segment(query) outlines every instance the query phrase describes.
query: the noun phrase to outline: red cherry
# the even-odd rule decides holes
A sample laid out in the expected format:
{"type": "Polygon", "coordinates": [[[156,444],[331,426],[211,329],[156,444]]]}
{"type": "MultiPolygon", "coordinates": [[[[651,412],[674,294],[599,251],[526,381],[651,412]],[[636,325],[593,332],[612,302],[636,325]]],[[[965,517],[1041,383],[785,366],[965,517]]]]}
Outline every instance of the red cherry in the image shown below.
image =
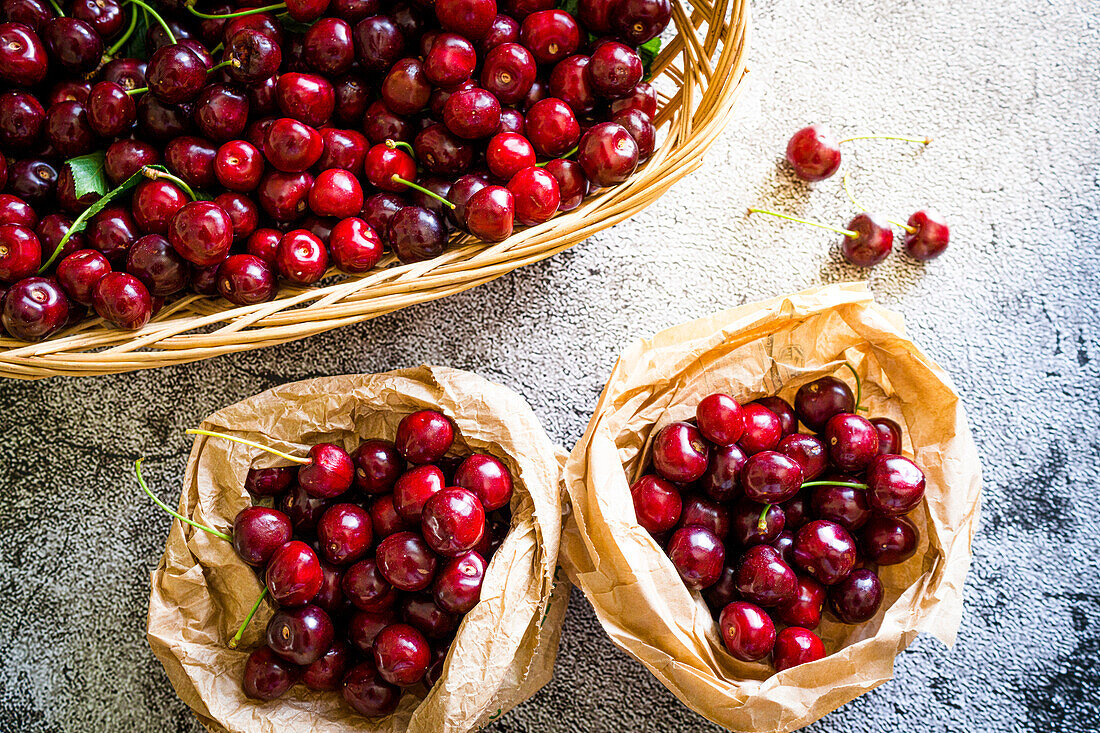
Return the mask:
{"type": "Polygon", "coordinates": [[[377,265],[383,253],[383,243],[374,229],[362,219],[351,217],[340,220],[333,228],[329,240],[333,264],[343,272],[354,274],[367,272],[377,265]]]}
{"type": "Polygon", "coordinates": [[[536,159],[535,150],[529,141],[522,135],[510,132],[501,132],[490,139],[486,152],[486,162],[493,175],[502,180],[510,180],[516,173],[525,168],[535,165],[536,159]]]}
{"type": "Polygon", "coordinates": [[[280,171],[289,172],[298,172],[307,170],[321,158],[324,149],[322,137],[313,127],[291,118],[281,118],[274,121],[267,129],[264,140],[264,155],[271,164],[280,171]]]}
{"type": "Polygon", "coordinates": [[[547,98],[534,103],[527,112],[526,119],[527,136],[538,152],[550,157],[560,157],[575,146],[580,139],[580,127],[571,109],[561,99],[547,98]]]}
{"type": "Polygon", "coordinates": [[[42,252],[40,240],[32,229],[18,224],[1,224],[0,229],[0,282],[12,282],[34,275],[42,261],[42,252]]]}
{"type": "Polygon", "coordinates": [[[820,638],[810,630],[794,626],[783,629],[776,637],[773,653],[773,663],[777,671],[781,672],[791,667],[821,659],[825,656],[824,646],[820,638]]]}
{"type": "Polygon", "coordinates": [[[505,465],[493,456],[475,453],[464,460],[455,471],[453,484],[474,493],[487,511],[493,511],[509,504],[513,491],[513,484],[511,476],[505,465]]]}
{"type": "Polygon", "coordinates": [[[267,564],[265,576],[267,586],[274,600],[282,606],[300,606],[310,602],[321,588],[323,577],[320,564],[314,551],[305,543],[298,540],[292,540],[281,547],[272,555],[267,564]]]}
{"type": "Polygon", "coordinates": [[[425,502],[433,495],[443,489],[445,485],[445,480],[442,472],[435,465],[422,465],[411,469],[399,477],[394,486],[393,504],[397,513],[406,521],[419,523],[425,502]]]}
{"type": "Polygon", "coordinates": [[[589,191],[589,182],[580,164],[574,161],[565,159],[552,159],[545,164],[544,169],[556,178],[559,188],[560,201],[559,206],[559,211],[569,211],[579,206],[589,191]]]}
{"type": "Polygon", "coordinates": [[[292,539],[293,528],[289,517],[283,512],[261,506],[248,506],[239,512],[233,521],[233,545],[239,557],[248,564],[254,567],[263,567],[277,550],[292,539]]]}
{"type": "Polygon", "coordinates": [[[581,39],[580,28],[573,16],[562,10],[542,10],[529,15],[522,21],[520,34],[521,42],[530,50],[539,63],[552,65],[576,52],[580,45],[581,39]]]}
{"type": "Polygon", "coordinates": [[[551,174],[536,166],[529,166],[516,173],[508,183],[507,188],[513,195],[515,220],[524,225],[536,225],[548,220],[557,212],[560,201],[560,194],[556,180],[551,174]]]}
{"type": "Polygon", "coordinates": [[[478,545],[485,530],[485,512],[476,495],[465,489],[455,487],[445,489],[432,495],[425,503],[421,515],[421,528],[424,539],[435,552],[445,556],[454,557],[472,550],[478,545]]]}
{"type": "Polygon", "coordinates": [[[127,273],[119,272],[109,272],[96,283],[93,293],[93,306],[100,317],[119,328],[126,330],[136,330],[147,324],[152,314],[152,298],[146,286],[137,278],[127,273]]]}
{"type": "Polygon", "coordinates": [[[55,273],[59,284],[69,298],[76,302],[86,306],[92,304],[95,285],[112,269],[106,257],[94,250],[85,249],[74,252],[63,259],[58,265],[55,273]]]}
{"type": "Polygon", "coordinates": [[[741,405],[728,395],[721,393],[714,393],[701,400],[696,409],[696,421],[700,431],[706,439],[718,446],[726,446],[736,443],[744,431],[745,426],[741,405]]]}
{"type": "Polygon", "coordinates": [[[171,219],[168,232],[168,238],[174,249],[185,259],[197,266],[206,267],[218,264],[225,258],[232,244],[233,237],[231,220],[226,212],[214,203],[206,201],[193,201],[180,208],[171,219]]]}
{"type": "Polygon", "coordinates": [[[493,242],[502,241],[512,234],[514,218],[514,199],[512,193],[505,187],[489,185],[482,188],[472,195],[465,205],[465,224],[470,233],[484,241],[493,242]]]}
{"type": "Polygon", "coordinates": [[[392,177],[397,176],[407,181],[414,181],[416,177],[416,164],[412,157],[402,150],[389,148],[384,144],[380,143],[371,147],[367,153],[364,166],[366,175],[371,184],[385,191],[397,192],[407,190],[406,184],[394,181],[392,177]]]}
{"type": "Polygon", "coordinates": [[[218,292],[229,301],[237,305],[250,305],[270,301],[275,297],[278,287],[277,278],[271,266],[262,259],[251,254],[235,254],[228,257],[219,267],[217,277],[218,292]]]}
{"type": "Polygon", "coordinates": [[[315,235],[304,229],[297,229],[289,232],[283,236],[276,251],[276,267],[280,275],[293,283],[302,284],[311,284],[321,279],[328,267],[328,254],[323,242],[315,235]]]}
{"type": "Polygon", "coordinates": [[[315,180],[309,194],[309,205],[313,212],[319,216],[331,216],[343,218],[358,214],[362,208],[364,197],[362,188],[355,176],[347,170],[337,168],[323,171],[315,180]]]}
{"type": "Polygon", "coordinates": [[[719,628],[723,642],[730,654],[742,661],[749,662],[761,660],[770,653],[776,641],[776,631],[771,619],[760,607],[741,601],[734,601],[726,606],[722,611],[719,618],[719,628]]]}
{"type": "Polygon", "coordinates": [[[682,505],[681,497],[674,485],[656,476],[646,475],[629,487],[638,523],[652,535],[658,536],[672,529],[680,520],[682,505]]]}
{"type": "Polygon", "coordinates": [[[344,493],[351,487],[354,473],[354,467],[350,456],[343,448],[331,443],[322,443],[312,447],[309,452],[310,463],[302,465],[298,471],[297,477],[299,486],[310,495],[320,498],[332,498],[344,493]]]}

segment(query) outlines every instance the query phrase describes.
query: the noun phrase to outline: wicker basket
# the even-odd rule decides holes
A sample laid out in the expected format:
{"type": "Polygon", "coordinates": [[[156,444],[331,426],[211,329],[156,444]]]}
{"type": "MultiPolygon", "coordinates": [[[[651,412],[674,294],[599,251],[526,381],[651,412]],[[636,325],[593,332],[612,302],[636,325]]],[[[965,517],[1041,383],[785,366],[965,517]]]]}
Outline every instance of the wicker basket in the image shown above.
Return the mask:
{"type": "Polygon", "coordinates": [[[120,331],[93,317],[45,342],[30,344],[0,337],[0,374],[26,380],[58,375],[76,376],[115,373],[178,364],[291,341],[456,293],[489,281],[519,267],[552,256],[640,211],[701,164],[702,156],[723,129],[743,88],[748,20],[748,0],[695,0],[690,9],[680,0],[672,0],[675,35],[653,63],[653,78],[660,108],[655,123],[663,137],[653,155],[628,182],[587,199],[580,207],[542,224],[518,231],[504,242],[489,245],[465,236],[457,237],[444,255],[428,261],[403,265],[389,254],[376,269],[361,277],[344,277],[327,286],[306,288],[284,287],[274,302],[234,308],[224,299],[193,295],[171,302],[146,327],[134,332],[120,331]]]}

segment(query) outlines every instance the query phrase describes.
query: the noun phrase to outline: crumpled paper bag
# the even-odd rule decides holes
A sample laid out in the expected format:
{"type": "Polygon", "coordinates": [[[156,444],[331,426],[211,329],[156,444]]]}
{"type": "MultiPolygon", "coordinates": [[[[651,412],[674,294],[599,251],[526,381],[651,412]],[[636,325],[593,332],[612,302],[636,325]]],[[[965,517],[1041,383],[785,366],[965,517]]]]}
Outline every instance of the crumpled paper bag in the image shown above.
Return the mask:
{"type": "MultiPolygon", "coordinates": [[[[261,581],[236,555],[230,543],[174,521],[162,559],[153,575],[146,636],[177,692],[210,730],[258,733],[293,731],[456,732],[479,728],[530,697],[551,678],[570,587],[557,565],[562,513],[560,473],[566,452],[552,444],[524,399],[512,391],[468,372],[432,366],[375,375],[355,375],[307,380],[278,387],[221,410],[203,421],[202,428],[241,436],[296,455],[304,455],[312,443],[334,442],[350,450],[367,438],[393,439],[401,417],[420,408],[439,409],[457,424],[454,453],[489,452],[504,461],[514,477],[511,530],[489,565],[480,602],[465,616],[446,661],[443,676],[429,692],[406,692],[396,713],[384,719],[369,719],[355,714],[338,693],[311,691],[298,684],[281,699],[265,702],[247,699],[240,688],[247,653],[263,643],[266,625],[276,607],[266,598],[236,651],[226,646],[262,590],[261,581]]],[[[236,514],[252,502],[243,487],[249,467],[285,465],[279,458],[245,445],[199,436],[190,455],[179,505],[180,514],[227,532],[236,514]]]]}
{"type": "Polygon", "coordinates": [[[568,458],[564,478],[573,509],[562,535],[562,563],[573,582],[583,590],[612,641],[640,661],[687,706],[718,724],[737,731],[786,732],[806,725],[892,677],[894,657],[924,630],[951,645],[961,620],[963,583],[971,560],[970,544],[979,520],[980,464],[964,411],[947,375],[906,338],[901,317],[875,304],[863,283],[818,288],[737,308],[671,328],[626,349],[613,370],[584,436],[568,458]],[[922,532],[916,555],[903,564],[879,568],[886,595],[876,618],[853,627],[824,619],[819,629],[828,657],[775,674],[768,664],[739,662],[726,652],[715,621],[700,595],[687,589],[662,549],[636,521],[628,486],[644,473],[649,439],[672,421],[693,419],[697,403],[710,392],[724,391],[743,403],[776,393],[790,401],[800,385],[827,374],[853,382],[842,362],[849,361],[861,375],[867,415],[893,417],[904,429],[904,452],[922,466],[927,478],[926,499],[909,516],[922,532]]]}

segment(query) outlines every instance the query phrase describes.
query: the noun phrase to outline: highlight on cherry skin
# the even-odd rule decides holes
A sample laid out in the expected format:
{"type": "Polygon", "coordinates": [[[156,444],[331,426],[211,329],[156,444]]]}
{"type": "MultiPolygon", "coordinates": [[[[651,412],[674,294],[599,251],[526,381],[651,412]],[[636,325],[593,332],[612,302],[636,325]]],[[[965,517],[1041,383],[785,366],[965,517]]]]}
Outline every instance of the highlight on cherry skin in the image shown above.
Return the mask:
{"type": "Polygon", "coordinates": [[[919,519],[910,515],[920,509],[926,486],[924,473],[913,459],[902,454],[903,426],[888,416],[865,417],[863,382],[856,368],[842,361],[836,373],[803,382],[791,397],[767,395],[751,401],[736,399],[736,388],[710,394],[699,401],[694,419],[669,423],[655,433],[645,460],[645,472],[629,488],[637,522],[664,551],[688,592],[701,593],[716,622],[726,651],[740,661],[768,661],[777,672],[832,654],[815,632],[823,618],[850,624],[866,623],[880,614],[887,593],[878,569],[910,559],[920,546],[919,519]]]}
{"type": "Polygon", "coordinates": [[[478,604],[489,563],[509,531],[514,483],[505,459],[483,453],[453,453],[458,436],[454,421],[437,410],[427,409],[402,417],[393,440],[371,437],[349,451],[335,443],[319,443],[303,451],[287,452],[241,436],[205,429],[187,430],[202,439],[243,444],[265,460],[283,465],[250,467],[242,487],[254,500],[241,509],[228,527],[209,527],[173,510],[150,490],[143,477],[141,459],[134,464],[138,483],[154,503],[183,524],[183,531],[199,531],[231,544],[241,561],[253,568],[259,592],[252,607],[226,645],[235,649],[265,599],[276,607],[267,625],[264,644],[249,652],[241,684],[246,697],[268,701],[285,695],[296,685],[341,695],[350,708],[362,716],[378,717],[390,714],[400,702],[403,688],[436,683],[462,617],[478,604]]]}

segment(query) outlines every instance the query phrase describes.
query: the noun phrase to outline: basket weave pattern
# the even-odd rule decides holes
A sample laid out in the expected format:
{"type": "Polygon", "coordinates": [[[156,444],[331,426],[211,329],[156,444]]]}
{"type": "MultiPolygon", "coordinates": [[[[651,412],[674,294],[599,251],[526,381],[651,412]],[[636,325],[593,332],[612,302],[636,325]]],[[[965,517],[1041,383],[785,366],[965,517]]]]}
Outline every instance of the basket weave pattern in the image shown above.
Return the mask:
{"type": "Polygon", "coordinates": [[[344,276],[332,285],[303,288],[284,285],[274,301],[252,306],[232,306],[223,299],[192,294],[172,302],[141,330],[130,332],[118,330],[93,317],[41,343],[30,344],[0,337],[0,375],[30,380],[55,375],[77,376],[116,373],[182,363],[292,341],[472,288],[517,268],[550,257],[642,210],[702,163],[702,156],[725,126],[743,87],[748,19],[748,0],[695,0],[691,6],[672,0],[676,36],[666,44],[651,68],[660,106],[655,123],[664,135],[651,158],[627,182],[586,199],[581,206],[537,226],[520,230],[503,242],[488,245],[465,235],[454,238],[446,253],[429,261],[404,265],[388,254],[373,271],[357,278],[344,276]],[[673,95],[660,94],[661,88],[676,88],[673,95]]]}

